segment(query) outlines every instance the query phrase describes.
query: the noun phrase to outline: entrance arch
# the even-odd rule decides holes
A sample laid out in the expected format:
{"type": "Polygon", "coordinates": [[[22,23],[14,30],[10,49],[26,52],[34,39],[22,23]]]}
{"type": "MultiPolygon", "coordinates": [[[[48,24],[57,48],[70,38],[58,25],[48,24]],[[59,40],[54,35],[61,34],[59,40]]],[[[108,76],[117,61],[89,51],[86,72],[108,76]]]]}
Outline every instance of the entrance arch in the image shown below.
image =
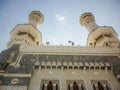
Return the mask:
{"type": "Polygon", "coordinates": [[[102,84],[98,81],[98,89],[100,90],[104,90],[104,88],[102,84]]]}
{"type": "Polygon", "coordinates": [[[48,85],[47,86],[47,90],[53,90],[53,85],[52,81],[49,81],[48,85]]]}
{"type": "Polygon", "coordinates": [[[75,80],[73,83],[73,90],[79,90],[79,86],[75,80]]]}
{"type": "Polygon", "coordinates": [[[44,90],[45,86],[43,82],[42,89],[43,90],[44,90]]]}

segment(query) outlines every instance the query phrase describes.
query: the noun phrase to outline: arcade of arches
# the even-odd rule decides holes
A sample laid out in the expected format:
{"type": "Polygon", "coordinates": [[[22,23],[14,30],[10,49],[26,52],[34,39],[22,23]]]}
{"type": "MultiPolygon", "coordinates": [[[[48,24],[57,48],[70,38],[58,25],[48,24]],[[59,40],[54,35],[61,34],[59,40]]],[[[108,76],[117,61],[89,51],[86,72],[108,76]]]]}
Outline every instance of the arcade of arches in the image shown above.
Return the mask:
{"type": "MultiPolygon", "coordinates": [[[[60,90],[60,85],[59,80],[42,80],[40,87],[40,90],[60,90]]],[[[66,90],[86,90],[85,84],[83,80],[67,80],[66,83],[66,90]]],[[[111,90],[110,86],[108,82],[104,80],[96,81],[98,80],[91,80],[91,84],[93,88],[93,90],[111,90]]]]}

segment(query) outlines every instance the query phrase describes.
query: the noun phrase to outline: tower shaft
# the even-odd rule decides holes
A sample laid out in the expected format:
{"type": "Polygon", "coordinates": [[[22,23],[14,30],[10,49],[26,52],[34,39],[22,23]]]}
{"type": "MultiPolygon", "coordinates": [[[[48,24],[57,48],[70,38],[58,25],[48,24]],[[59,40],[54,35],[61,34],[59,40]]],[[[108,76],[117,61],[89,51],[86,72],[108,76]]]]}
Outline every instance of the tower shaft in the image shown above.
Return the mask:
{"type": "Polygon", "coordinates": [[[87,12],[87,13],[82,14],[82,16],[80,18],[80,24],[85,27],[86,27],[89,32],[88,38],[87,41],[87,46],[89,47],[93,46],[104,47],[108,46],[106,47],[119,47],[120,45],[120,41],[119,41],[117,33],[116,33],[112,27],[98,26],[95,22],[95,21],[94,17],[92,13],[87,12]]]}
{"type": "Polygon", "coordinates": [[[41,25],[40,24],[44,23],[43,22],[43,18],[44,18],[43,14],[39,11],[32,11],[29,16],[29,20],[28,24],[19,24],[11,31],[10,35],[10,39],[7,45],[8,47],[8,48],[12,46],[13,44],[28,45],[41,45],[42,43],[42,37],[41,32],[38,31],[37,27],[41,25]]]}

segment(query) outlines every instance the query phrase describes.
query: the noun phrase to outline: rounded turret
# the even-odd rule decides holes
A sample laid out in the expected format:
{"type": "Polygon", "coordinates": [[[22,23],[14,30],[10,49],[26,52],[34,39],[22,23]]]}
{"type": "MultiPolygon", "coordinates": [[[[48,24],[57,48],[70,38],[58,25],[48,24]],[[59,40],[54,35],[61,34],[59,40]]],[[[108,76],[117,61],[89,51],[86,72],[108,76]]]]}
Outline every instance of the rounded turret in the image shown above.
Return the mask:
{"type": "Polygon", "coordinates": [[[89,12],[87,12],[83,14],[80,16],[80,24],[85,27],[86,27],[89,32],[91,32],[98,27],[96,23],[95,24],[95,20],[93,14],[89,12]]]}
{"type": "Polygon", "coordinates": [[[44,15],[39,11],[32,11],[29,15],[29,22],[27,23],[31,24],[37,28],[43,23],[44,19],[44,15]]]}

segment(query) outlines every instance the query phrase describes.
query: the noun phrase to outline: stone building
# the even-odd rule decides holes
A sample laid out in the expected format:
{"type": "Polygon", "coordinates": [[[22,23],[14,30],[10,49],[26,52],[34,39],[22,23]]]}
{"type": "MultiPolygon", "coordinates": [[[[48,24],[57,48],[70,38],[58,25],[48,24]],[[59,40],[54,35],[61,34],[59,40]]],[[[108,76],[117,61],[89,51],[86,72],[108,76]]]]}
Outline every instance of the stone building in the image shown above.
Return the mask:
{"type": "Polygon", "coordinates": [[[37,27],[41,25],[43,23],[44,19],[44,15],[39,11],[32,11],[29,16],[29,20],[28,24],[18,24],[10,33],[10,39],[8,43],[7,42],[8,49],[5,50],[0,53],[0,90],[120,90],[120,42],[117,37],[119,36],[117,34],[112,27],[102,26],[98,26],[95,22],[94,15],[93,17],[92,13],[87,12],[81,15],[80,20],[80,24],[86,27],[89,32],[87,43],[87,47],[77,46],[59,46],[43,45],[42,43],[42,39],[41,32],[38,31],[37,27]]]}

